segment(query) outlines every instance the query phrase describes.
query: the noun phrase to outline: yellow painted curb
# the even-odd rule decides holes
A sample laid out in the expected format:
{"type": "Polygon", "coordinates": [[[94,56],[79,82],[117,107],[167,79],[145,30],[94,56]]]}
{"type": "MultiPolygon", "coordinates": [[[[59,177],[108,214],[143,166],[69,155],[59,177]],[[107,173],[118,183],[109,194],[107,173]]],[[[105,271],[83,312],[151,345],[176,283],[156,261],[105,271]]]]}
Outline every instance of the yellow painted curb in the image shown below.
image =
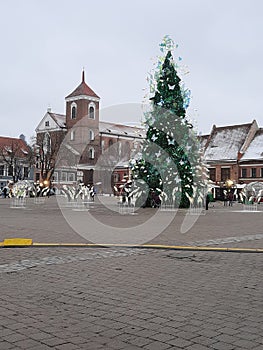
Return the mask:
{"type": "Polygon", "coordinates": [[[105,244],[83,243],[38,243],[40,242],[33,243],[32,239],[24,238],[9,238],[11,239],[6,239],[2,242],[0,242],[0,247],[23,247],[27,246],[36,247],[79,247],[86,248],[84,247],[97,248],[108,248],[112,247],[119,248],[126,248],[149,249],[158,249],[171,250],[194,251],[206,251],[229,252],[233,252],[256,253],[263,253],[263,248],[241,248],[221,247],[199,246],[182,246],[168,245],[146,244],[142,245],[120,244],[105,244]]]}
{"type": "Polygon", "coordinates": [[[3,244],[4,247],[11,246],[31,246],[33,243],[32,239],[24,238],[10,238],[8,239],[4,239],[3,244]]]}

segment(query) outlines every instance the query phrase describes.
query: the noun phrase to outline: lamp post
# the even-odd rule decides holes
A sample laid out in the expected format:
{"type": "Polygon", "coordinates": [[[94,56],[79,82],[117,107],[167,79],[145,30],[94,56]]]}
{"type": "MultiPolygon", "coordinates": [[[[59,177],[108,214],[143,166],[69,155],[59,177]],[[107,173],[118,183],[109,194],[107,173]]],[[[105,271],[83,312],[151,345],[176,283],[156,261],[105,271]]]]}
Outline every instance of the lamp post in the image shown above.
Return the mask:
{"type": "Polygon", "coordinates": [[[229,206],[232,206],[234,197],[234,192],[233,194],[232,190],[235,186],[235,182],[233,180],[229,179],[227,181],[226,179],[225,185],[227,188],[227,198],[229,201],[229,206]]]}
{"type": "Polygon", "coordinates": [[[229,192],[232,187],[233,187],[234,183],[231,179],[227,179],[229,180],[226,180],[225,184],[228,190],[229,192]]]}

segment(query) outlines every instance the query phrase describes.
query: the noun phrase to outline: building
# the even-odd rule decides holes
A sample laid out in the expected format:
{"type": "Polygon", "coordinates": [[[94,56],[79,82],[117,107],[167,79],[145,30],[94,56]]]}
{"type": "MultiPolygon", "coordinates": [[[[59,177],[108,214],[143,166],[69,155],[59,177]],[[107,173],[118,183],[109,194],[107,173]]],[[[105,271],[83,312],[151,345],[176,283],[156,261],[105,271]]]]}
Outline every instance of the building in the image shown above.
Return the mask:
{"type": "Polygon", "coordinates": [[[229,183],[241,188],[243,184],[244,184],[256,181],[263,182],[263,130],[259,128],[257,123],[254,119],[251,123],[218,127],[214,125],[210,134],[208,135],[201,136],[201,140],[204,150],[204,159],[209,171],[210,180],[214,183],[216,190],[216,197],[220,199],[223,195],[223,191],[229,183]]]}
{"type": "Polygon", "coordinates": [[[259,182],[263,182],[263,129],[259,128],[256,132],[254,137],[241,158],[239,164],[240,169],[239,176],[239,182],[246,183],[246,184],[255,181],[259,182]]]}
{"type": "Polygon", "coordinates": [[[20,135],[20,138],[0,137],[0,187],[1,189],[9,183],[14,183],[20,180],[33,180],[33,173],[32,169],[33,159],[30,147],[27,144],[25,140],[24,135],[20,135]]]}
{"type": "Polygon", "coordinates": [[[66,114],[57,114],[48,109],[36,129],[36,139],[37,155],[35,173],[35,180],[40,182],[45,181],[52,181],[55,186],[62,184],[72,184],[80,181],[86,184],[99,184],[99,190],[109,192],[115,187],[119,187],[126,179],[128,174],[128,162],[131,156],[132,152],[138,152],[141,141],[145,138],[145,132],[143,128],[107,122],[100,120],[100,97],[86,84],[84,71],[83,71],[81,84],[65,98],[66,102],[66,114]],[[96,174],[93,172],[97,169],[96,174]]]}

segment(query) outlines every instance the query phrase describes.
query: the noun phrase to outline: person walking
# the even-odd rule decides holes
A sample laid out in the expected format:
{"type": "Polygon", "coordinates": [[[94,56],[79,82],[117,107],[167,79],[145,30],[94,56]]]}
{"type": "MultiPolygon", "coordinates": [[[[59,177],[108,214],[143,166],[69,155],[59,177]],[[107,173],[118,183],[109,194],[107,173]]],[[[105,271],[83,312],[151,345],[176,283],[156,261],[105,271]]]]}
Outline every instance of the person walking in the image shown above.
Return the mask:
{"type": "Polygon", "coordinates": [[[233,201],[234,197],[232,192],[229,192],[228,196],[229,206],[233,206],[233,201]]]}
{"type": "MultiPolygon", "coordinates": [[[[223,202],[224,200],[224,206],[227,206],[228,202],[228,197],[227,193],[224,193],[224,197],[223,202]]],[[[224,192],[225,192],[225,191],[224,190],[224,192]]]]}

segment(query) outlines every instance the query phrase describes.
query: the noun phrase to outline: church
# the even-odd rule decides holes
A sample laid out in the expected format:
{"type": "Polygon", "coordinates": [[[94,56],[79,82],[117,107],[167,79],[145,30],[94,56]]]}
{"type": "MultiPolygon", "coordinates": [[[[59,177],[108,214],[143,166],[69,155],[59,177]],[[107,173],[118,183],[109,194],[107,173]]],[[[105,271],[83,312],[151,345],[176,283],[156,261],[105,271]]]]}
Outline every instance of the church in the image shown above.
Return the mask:
{"type": "Polygon", "coordinates": [[[142,127],[138,127],[102,121],[100,119],[100,97],[89,87],[85,81],[85,73],[83,70],[81,84],[65,98],[66,104],[66,114],[60,114],[52,112],[50,107],[36,128],[36,150],[35,181],[50,183],[55,187],[82,182],[87,185],[97,185],[100,192],[110,192],[114,189],[119,189],[122,184],[129,178],[129,160],[133,154],[138,153],[142,141],[145,137],[145,131],[142,127]]]}

